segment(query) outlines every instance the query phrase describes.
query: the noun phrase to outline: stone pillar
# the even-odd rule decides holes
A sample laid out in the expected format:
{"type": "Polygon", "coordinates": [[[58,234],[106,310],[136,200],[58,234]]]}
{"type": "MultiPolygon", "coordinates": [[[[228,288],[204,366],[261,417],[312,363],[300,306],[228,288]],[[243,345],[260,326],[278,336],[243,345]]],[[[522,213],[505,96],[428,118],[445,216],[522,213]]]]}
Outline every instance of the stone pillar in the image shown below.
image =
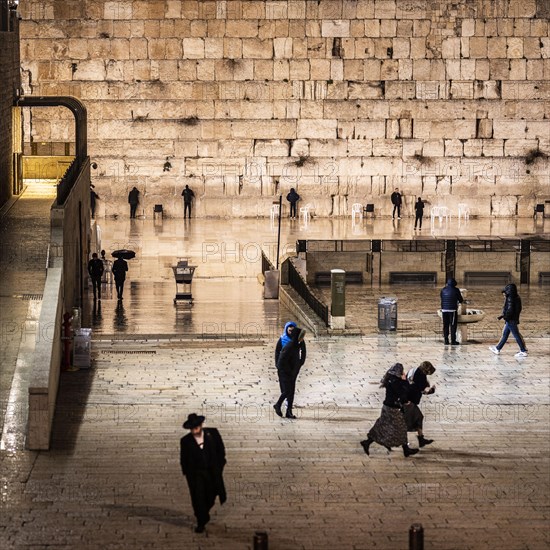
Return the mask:
{"type": "Polygon", "coordinates": [[[345,329],[345,271],[341,269],[331,269],[331,305],[330,326],[334,329],[345,329]]]}

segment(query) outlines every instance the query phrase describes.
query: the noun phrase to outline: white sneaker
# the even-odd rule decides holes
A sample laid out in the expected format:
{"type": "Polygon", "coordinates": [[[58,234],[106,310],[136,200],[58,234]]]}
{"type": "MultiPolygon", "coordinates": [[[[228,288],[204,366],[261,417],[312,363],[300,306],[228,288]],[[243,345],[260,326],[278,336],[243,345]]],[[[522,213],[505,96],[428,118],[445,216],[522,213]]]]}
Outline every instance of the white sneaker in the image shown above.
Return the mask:
{"type": "Polygon", "coordinates": [[[491,351],[495,354],[498,355],[500,354],[500,350],[497,349],[496,346],[490,346],[489,349],[491,351]]]}
{"type": "Polygon", "coordinates": [[[521,351],[517,353],[516,352],[515,357],[527,357],[528,355],[527,351],[521,351]]]}

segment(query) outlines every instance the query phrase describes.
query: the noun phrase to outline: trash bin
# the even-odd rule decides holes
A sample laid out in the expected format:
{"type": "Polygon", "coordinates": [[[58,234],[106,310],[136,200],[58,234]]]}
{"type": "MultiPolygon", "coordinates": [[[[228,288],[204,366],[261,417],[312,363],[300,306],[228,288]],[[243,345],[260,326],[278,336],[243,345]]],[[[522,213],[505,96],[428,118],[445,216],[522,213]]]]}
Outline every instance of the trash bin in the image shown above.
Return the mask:
{"type": "Polygon", "coordinates": [[[82,328],[74,331],[73,348],[73,366],[81,368],[91,368],[91,343],[92,329],[86,328],[82,328]]]}
{"type": "Polygon", "coordinates": [[[381,297],[378,302],[378,330],[384,330],[395,331],[397,328],[397,298],[391,297],[381,297]]]}

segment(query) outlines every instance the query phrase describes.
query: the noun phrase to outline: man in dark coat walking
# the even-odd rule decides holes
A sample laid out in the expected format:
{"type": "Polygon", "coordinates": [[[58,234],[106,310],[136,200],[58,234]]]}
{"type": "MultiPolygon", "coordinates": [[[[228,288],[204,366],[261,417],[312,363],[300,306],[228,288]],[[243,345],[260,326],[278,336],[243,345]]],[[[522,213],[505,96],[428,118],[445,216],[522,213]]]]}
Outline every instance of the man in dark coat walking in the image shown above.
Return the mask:
{"type": "Polygon", "coordinates": [[[98,258],[98,254],[94,252],[91,259],[88,264],[88,272],[91,278],[93,290],[93,294],[94,300],[98,299],[101,300],[101,281],[104,270],[103,262],[98,258]]]}
{"type": "Polygon", "coordinates": [[[182,472],[187,479],[193,508],[197,521],[195,532],[202,533],[210,519],[209,511],[214,505],[217,495],[222,505],[227,499],[223,478],[223,470],[226,463],[224,446],[222,438],[217,429],[201,427],[206,417],[192,413],[183,425],[184,429],[189,429],[190,433],[180,439],[180,461],[182,472]]]}
{"type": "Polygon", "coordinates": [[[492,352],[498,355],[508,339],[511,332],[521,350],[516,355],[516,357],[526,357],[528,354],[526,346],[523,338],[519,331],[518,327],[520,314],[522,310],[522,303],[515,284],[508,284],[503,288],[502,292],[505,296],[505,300],[501,316],[498,317],[498,320],[504,319],[505,324],[501,338],[498,344],[489,348],[492,352]]]}
{"type": "Polygon", "coordinates": [[[394,206],[392,214],[392,219],[396,218],[394,217],[397,209],[397,213],[398,219],[401,219],[401,213],[402,196],[398,188],[395,188],[395,190],[392,194],[391,197],[391,201],[394,206]]]}
{"type": "Polygon", "coordinates": [[[129,193],[128,198],[128,202],[130,205],[130,218],[133,218],[132,219],[136,217],[136,213],[137,207],[139,203],[139,195],[140,193],[138,189],[134,186],[132,190],[129,193]]]}
{"type": "Polygon", "coordinates": [[[122,258],[117,258],[113,264],[112,268],[112,272],[114,276],[117,295],[118,300],[123,300],[123,291],[126,274],[128,270],[128,265],[126,261],[122,258]]]}
{"type": "Polygon", "coordinates": [[[187,211],[189,215],[189,218],[191,218],[191,214],[192,202],[195,196],[193,191],[190,189],[188,185],[187,184],[182,192],[182,194],[184,205],[184,220],[186,217],[187,211]]]}
{"type": "Polygon", "coordinates": [[[443,327],[444,342],[447,346],[449,343],[449,331],[451,338],[451,345],[460,345],[456,339],[456,335],[458,319],[458,304],[463,302],[463,298],[457,286],[457,281],[453,278],[449,278],[446,285],[440,292],[443,327]]]}
{"type": "MultiPolygon", "coordinates": [[[[287,400],[287,407],[285,417],[291,419],[297,418],[292,412],[295,390],[296,380],[300,369],[306,359],[305,346],[303,342],[306,331],[295,326],[290,333],[290,339],[282,348],[278,356],[276,364],[277,367],[281,394],[274,408],[277,415],[283,417],[281,407],[285,399],[287,400]]],[[[285,333],[288,334],[287,327],[285,327],[285,333]]]]}

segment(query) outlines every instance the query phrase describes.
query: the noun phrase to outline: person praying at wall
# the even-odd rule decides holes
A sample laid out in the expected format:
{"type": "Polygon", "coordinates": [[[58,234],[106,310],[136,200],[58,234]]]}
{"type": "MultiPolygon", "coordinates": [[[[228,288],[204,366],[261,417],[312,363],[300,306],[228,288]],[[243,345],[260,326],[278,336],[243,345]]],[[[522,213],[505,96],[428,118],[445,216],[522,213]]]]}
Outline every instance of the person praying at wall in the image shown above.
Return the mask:
{"type": "Polygon", "coordinates": [[[128,202],[130,205],[130,218],[132,219],[136,218],[136,213],[139,202],[139,197],[140,193],[138,189],[134,186],[132,190],[129,193],[128,198],[128,202]]]}

